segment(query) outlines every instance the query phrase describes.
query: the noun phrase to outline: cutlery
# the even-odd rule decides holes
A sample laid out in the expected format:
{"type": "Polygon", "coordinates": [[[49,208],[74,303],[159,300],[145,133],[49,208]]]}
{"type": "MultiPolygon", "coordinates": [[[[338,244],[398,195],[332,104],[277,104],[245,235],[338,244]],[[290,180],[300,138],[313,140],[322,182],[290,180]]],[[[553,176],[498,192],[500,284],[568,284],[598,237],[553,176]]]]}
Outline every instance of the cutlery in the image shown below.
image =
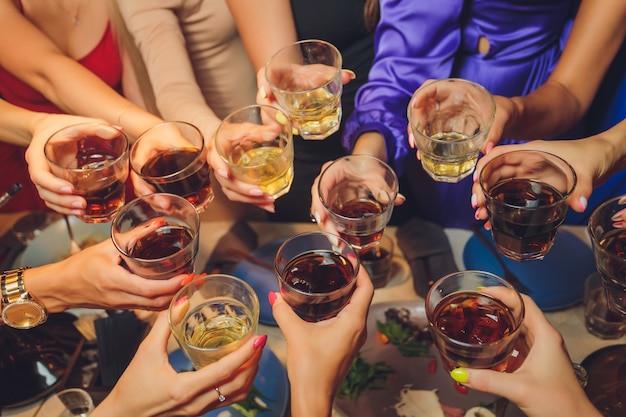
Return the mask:
{"type": "Polygon", "coordinates": [[[513,271],[511,271],[501,257],[502,256],[492,242],[482,231],[480,225],[472,225],[471,228],[474,234],[496,259],[503,271],[504,276],[503,278],[515,287],[520,292],[526,294],[530,294],[530,290],[513,271]]]}
{"type": "Polygon", "coordinates": [[[68,216],[67,215],[63,215],[70,241],[70,255],[76,254],[77,253],[81,251],[81,247],[79,245],[75,240],[68,216]]]}
{"type": "Polygon", "coordinates": [[[22,184],[18,182],[15,182],[6,192],[1,195],[0,196],[0,208],[4,206],[14,195],[22,189],[22,184]]]}

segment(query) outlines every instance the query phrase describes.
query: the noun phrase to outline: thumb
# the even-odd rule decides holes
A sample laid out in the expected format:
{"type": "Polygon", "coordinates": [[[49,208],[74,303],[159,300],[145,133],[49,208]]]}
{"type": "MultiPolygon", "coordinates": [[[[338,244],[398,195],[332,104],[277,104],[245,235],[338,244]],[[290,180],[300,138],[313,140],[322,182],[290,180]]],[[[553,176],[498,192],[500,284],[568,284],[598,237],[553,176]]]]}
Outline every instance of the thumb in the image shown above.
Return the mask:
{"type": "Polygon", "coordinates": [[[575,211],[580,213],[584,212],[587,207],[588,201],[592,193],[593,189],[592,185],[584,182],[579,182],[581,183],[577,184],[574,190],[567,200],[568,205],[575,211]]]}
{"type": "Polygon", "coordinates": [[[291,306],[287,303],[279,292],[270,292],[268,295],[269,302],[272,307],[272,313],[277,323],[281,329],[285,330],[293,323],[297,323],[302,320],[294,311],[291,306]]]}
{"type": "Polygon", "coordinates": [[[141,350],[154,348],[162,352],[163,347],[167,348],[168,341],[171,333],[168,321],[168,311],[163,309],[158,315],[149,333],[142,343],[139,349],[141,350]]]}

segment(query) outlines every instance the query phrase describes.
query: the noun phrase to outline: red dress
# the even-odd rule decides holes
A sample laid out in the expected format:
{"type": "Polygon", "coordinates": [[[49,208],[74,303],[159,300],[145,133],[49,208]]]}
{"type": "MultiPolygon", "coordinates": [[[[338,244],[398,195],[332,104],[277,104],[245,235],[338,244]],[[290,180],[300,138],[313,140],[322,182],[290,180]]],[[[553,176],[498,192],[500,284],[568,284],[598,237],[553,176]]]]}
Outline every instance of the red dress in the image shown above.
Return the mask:
{"type": "MultiPolygon", "coordinates": [[[[43,201],[39,196],[35,187],[30,179],[25,158],[26,147],[0,142],[0,193],[5,192],[14,182],[18,181],[23,184],[23,189],[18,193],[2,208],[1,212],[10,212],[39,209],[48,210],[43,201]]],[[[93,50],[78,62],[99,77],[106,83],[117,91],[121,91],[122,65],[120,55],[114,35],[109,24],[106,29],[100,41],[93,50]]],[[[64,113],[45,97],[0,66],[0,96],[6,101],[20,107],[35,111],[50,113],[64,113]]]]}

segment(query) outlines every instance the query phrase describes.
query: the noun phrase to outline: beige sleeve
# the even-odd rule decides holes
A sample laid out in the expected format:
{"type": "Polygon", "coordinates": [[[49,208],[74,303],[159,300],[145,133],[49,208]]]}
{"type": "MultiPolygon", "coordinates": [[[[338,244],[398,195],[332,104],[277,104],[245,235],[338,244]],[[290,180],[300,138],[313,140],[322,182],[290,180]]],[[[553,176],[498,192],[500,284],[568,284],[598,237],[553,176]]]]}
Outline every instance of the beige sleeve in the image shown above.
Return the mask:
{"type": "Polygon", "coordinates": [[[256,78],[224,0],[118,0],[121,13],[144,61],[154,92],[158,109],[164,119],[186,121],[199,126],[206,138],[210,138],[220,119],[238,107],[254,103],[256,88],[256,78]]]}

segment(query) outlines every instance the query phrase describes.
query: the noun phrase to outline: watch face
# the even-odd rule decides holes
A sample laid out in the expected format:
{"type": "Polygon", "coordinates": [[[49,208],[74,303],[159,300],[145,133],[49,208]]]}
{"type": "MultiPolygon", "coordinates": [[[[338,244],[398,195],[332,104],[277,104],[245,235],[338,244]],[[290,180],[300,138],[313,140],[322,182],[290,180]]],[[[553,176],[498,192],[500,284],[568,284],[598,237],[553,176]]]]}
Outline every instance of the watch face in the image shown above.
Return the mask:
{"type": "Polygon", "coordinates": [[[27,301],[21,301],[8,305],[3,309],[2,314],[3,321],[8,325],[20,329],[28,329],[36,326],[44,322],[46,317],[45,313],[39,305],[33,302],[27,301]]]}

